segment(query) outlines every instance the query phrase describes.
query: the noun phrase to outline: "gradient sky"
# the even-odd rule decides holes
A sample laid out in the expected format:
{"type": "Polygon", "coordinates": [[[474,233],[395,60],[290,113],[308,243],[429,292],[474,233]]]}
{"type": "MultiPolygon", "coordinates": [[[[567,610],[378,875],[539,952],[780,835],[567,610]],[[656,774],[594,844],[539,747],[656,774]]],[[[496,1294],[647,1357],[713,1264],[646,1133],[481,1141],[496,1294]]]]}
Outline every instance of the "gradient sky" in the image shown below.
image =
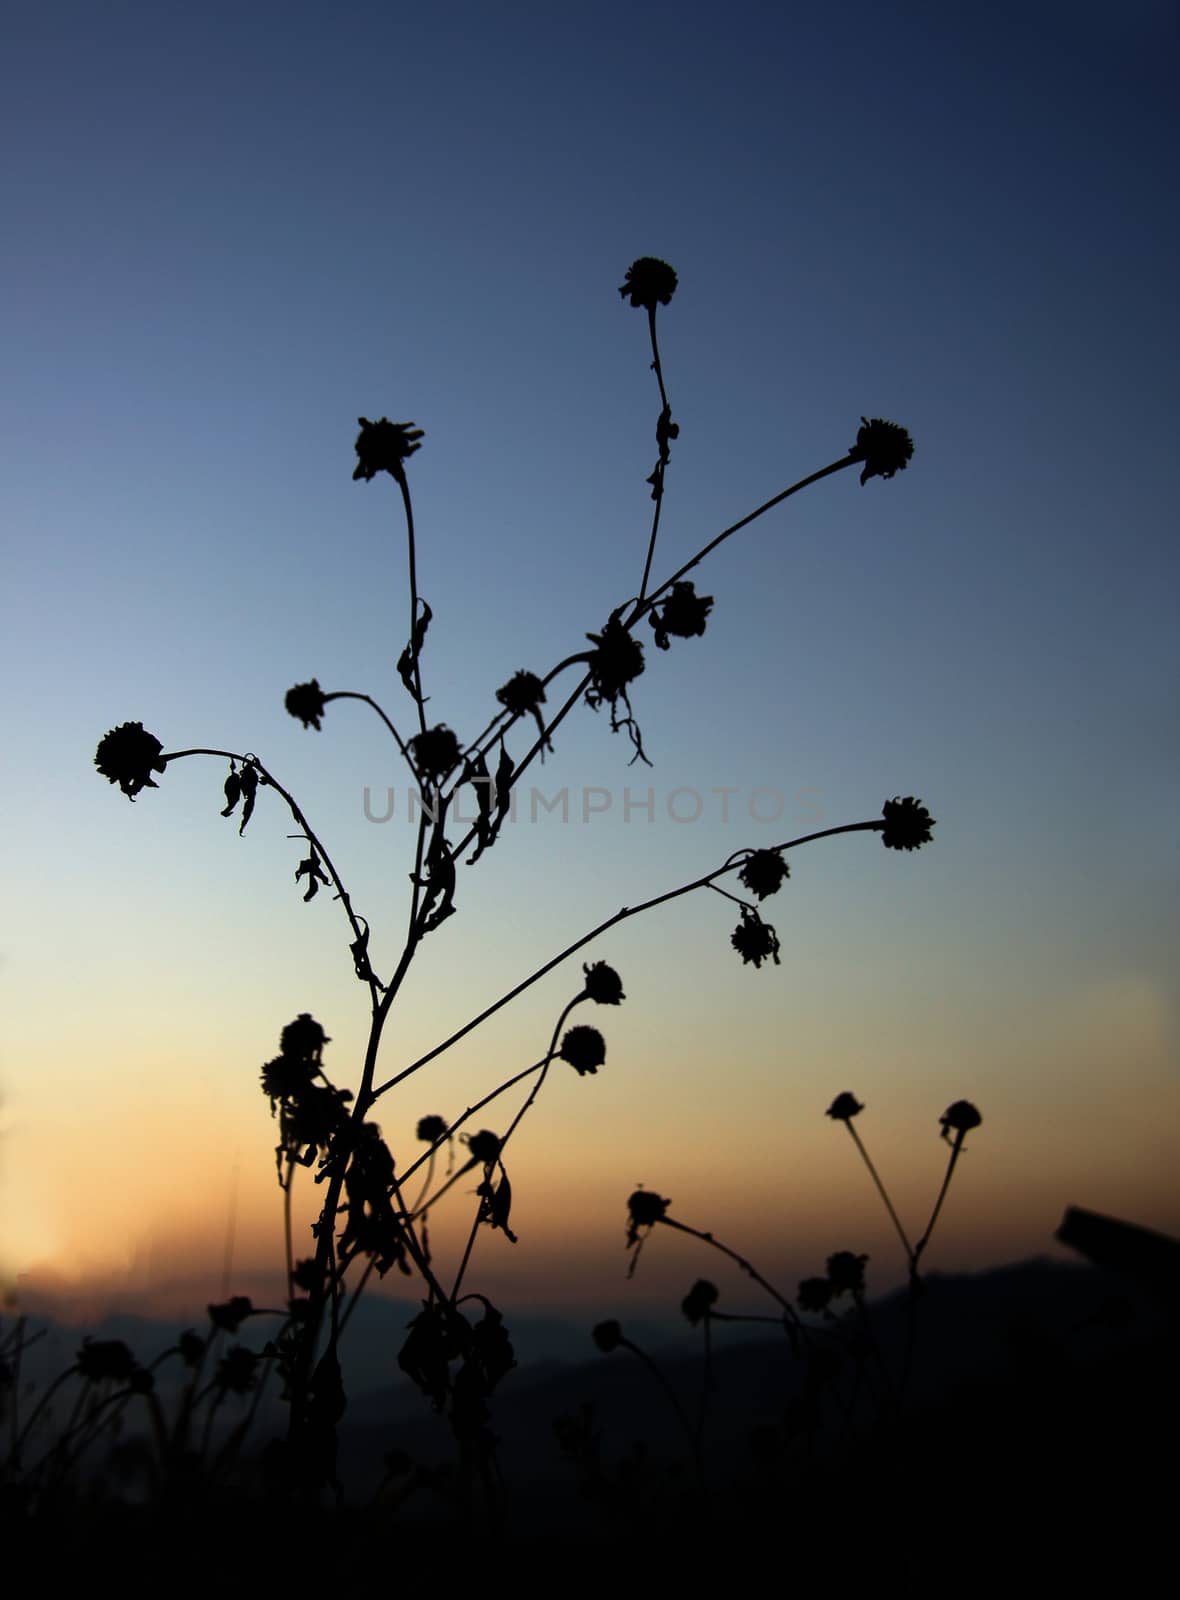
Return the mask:
{"type": "MultiPolygon", "coordinates": [[[[653,770],[583,707],[535,778],[547,795],[569,785],[572,820],[522,818],[459,888],[459,914],[427,942],[386,1038],[386,1076],[616,909],[700,874],[739,848],[878,814],[886,796],[918,794],[939,820],[933,847],[905,857],[860,834],[806,848],[767,913],[783,942],[780,968],[744,968],[729,943],[737,908],[704,893],[627,924],[588,952],[622,972],[627,1004],[596,1016],[610,1053],[596,1079],[558,1072],[512,1146],[518,1246],[482,1239],[472,1284],[516,1300],[617,1309],[722,1270],[688,1240],[655,1240],[635,1284],[622,1281],[624,1198],[641,1181],[789,1282],[841,1247],[870,1251],[873,1287],[897,1283],[904,1268],[850,1141],[822,1113],[843,1088],[868,1102],[859,1126],[916,1230],[942,1175],[937,1116],[961,1096],[982,1108],[929,1264],[980,1267],[1045,1250],[1067,1202],[1178,1231],[1175,442],[1177,435],[1176,7],[1172,4],[804,5],[297,4],[46,4],[10,9],[0,78],[8,235],[0,428],[7,750],[0,1042],[2,1257],[5,1278],[163,1297],[189,1282],[197,1302],[219,1291],[231,1210],[234,1289],[281,1258],[272,1128],[257,1073],[298,1011],[322,1020],[338,1081],[355,1083],[368,1015],[337,906],[300,903],[289,818],[263,796],[246,838],[219,816],[223,763],[183,761],[132,806],[92,770],[99,736],[139,719],[165,743],[254,750],[301,799],[371,926],[378,971],[395,960],[413,848],[397,754],[365,706],[334,703],[318,735],[283,712],[293,682],[373,692],[407,728],[410,706],[393,668],[406,636],[405,542],[396,487],[351,481],[357,415],[415,421],[427,434],[411,465],[421,589],[436,613],[422,665],[433,719],[473,737],[515,669],[547,670],[639,587],[657,400],[643,317],[616,293],[635,256],[664,256],[681,277],[659,331],[678,424],[655,570],[662,579],[724,525],[849,448],[863,413],[906,425],[916,456],[893,482],[830,478],[729,541],[696,575],[716,603],[706,636],[648,656],[634,696],[653,770]],[[702,795],[699,821],[668,817],[674,789],[702,795]],[[625,788],[654,791],[653,817],[622,815],[625,788]],[[751,818],[754,790],[782,796],[781,819],[751,818]],[[610,812],[577,820],[588,785],[608,792],[610,812]],[[394,818],[365,821],[364,787],[378,808],[396,785],[394,818]]],[[[581,972],[577,959],[382,1104],[378,1119],[399,1152],[426,1111],[449,1117],[540,1053],[581,972]]],[[[437,1223],[439,1248],[470,1219],[469,1195],[437,1223]]]]}

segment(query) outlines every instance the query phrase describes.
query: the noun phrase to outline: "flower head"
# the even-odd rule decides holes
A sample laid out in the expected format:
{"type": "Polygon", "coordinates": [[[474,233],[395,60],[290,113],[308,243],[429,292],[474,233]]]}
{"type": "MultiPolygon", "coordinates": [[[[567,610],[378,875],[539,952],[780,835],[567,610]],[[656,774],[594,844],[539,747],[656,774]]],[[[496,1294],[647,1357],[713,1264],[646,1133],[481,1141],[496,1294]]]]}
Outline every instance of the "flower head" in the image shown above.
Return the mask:
{"type": "Polygon", "coordinates": [[[613,706],[620,696],[625,694],[628,685],[644,672],[643,646],[624,626],[618,614],[614,612],[600,635],[588,634],[587,638],[596,648],[590,655],[589,668],[592,678],[592,688],[587,692],[593,706],[605,701],[613,706]]]}
{"type": "Polygon", "coordinates": [[[913,444],[908,432],[898,425],[878,418],[869,420],[862,416],[855,445],[849,451],[853,459],[864,463],[860,481],[863,486],[871,476],[880,476],[889,480],[897,471],[904,470],[913,454],[913,444]]]}
{"type": "Polygon", "coordinates": [[[282,1055],[302,1060],[311,1060],[318,1064],[324,1047],[330,1041],[321,1025],[309,1014],[301,1013],[294,1021],[283,1028],[280,1040],[282,1055]]]}
{"type": "Polygon", "coordinates": [[[374,423],[363,417],[358,419],[361,431],[356,440],[357,465],[352,479],[372,480],[379,471],[386,471],[400,483],[404,481],[404,462],[419,446],[424,434],[411,423],[393,423],[384,418],[374,423]]]}
{"type": "Polygon", "coordinates": [[[297,1100],[311,1085],[316,1068],[313,1061],[282,1054],[263,1065],[261,1076],[262,1091],[271,1099],[273,1112],[275,1102],[297,1100]]]}
{"type": "Polygon", "coordinates": [[[832,1285],[828,1277],[812,1277],[798,1282],[797,1300],[801,1310],[808,1312],[819,1313],[827,1310],[833,1293],[832,1285]]]}
{"type": "Polygon", "coordinates": [[[457,737],[444,723],[415,736],[408,741],[415,767],[422,780],[430,784],[440,784],[460,761],[460,749],[457,737]]]}
{"type": "Polygon", "coordinates": [[[254,1313],[251,1300],[245,1296],[233,1296],[228,1302],[208,1305],[207,1310],[214,1327],[234,1335],[242,1321],[254,1313]]]}
{"type": "Polygon", "coordinates": [[[760,849],[752,851],[740,870],[738,876],[743,885],[761,900],[777,892],[783,882],[789,875],[789,865],[783,861],[780,851],[772,849],[760,849]]]}
{"type": "Polygon", "coordinates": [[[447,1123],[444,1118],[438,1115],[428,1115],[421,1118],[417,1124],[416,1135],[420,1141],[433,1145],[448,1135],[447,1123]]]}
{"type": "Polygon", "coordinates": [[[124,1342],[117,1340],[97,1340],[87,1337],[76,1357],[79,1374],[88,1381],[95,1382],[107,1380],[118,1382],[126,1382],[130,1380],[138,1365],[131,1350],[124,1342]]]}
{"type": "Polygon", "coordinates": [[[863,1293],[865,1286],[864,1267],[869,1258],[866,1253],[858,1255],[851,1252],[843,1251],[834,1254],[827,1259],[828,1278],[833,1294],[838,1295],[847,1291],[855,1295],[863,1293]]]}
{"type": "Polygon", "coordinates": [[[629,299],[634,308],[644,307],[654,312],[657,304],[668,305],[678,284],[677,275],[670,265],[658,258],[644,257],[636,260],[626,271],[624,284],[619,287],[619,295],[629,299]]]}
{"type": "Polygon", "coordinates": [[[574,1067],[579,1075],[596,1074],[597,1068],[605,1062],[606,1051],[604,1038],[598,1030],[588,1026],[576,1026],[569,1029],[564,1035],[559,1053],[562,1059],[574,1067]]]}
{"type": "Polygon", "coordinates": [[[949,1142],[951,1133],[957,1134],[960,1143],[967,1132],[981,1125],[983,1117],[974,1105],[965,1101],[957,1101],[951,1105],[939,1120],[942,1132],[941,1136],[949,1142]]]}
{"type": "Polygon", "coordinates": [[[663,1219],[671,1203],[670,1199],[664,1199],[654,1192],[639,1188],[628,1197],[628,1221],[627,1244],[631,1247],[639,1242],[639,1228],[649,1228],[663,1219]]]}
{"type": "Polygon", "coordinates": [[[496,700],[513,715],[520,715],[529,712],[534,712],[539,705],[545,702],[544,685],[537,675],[522,669],[496,692],[496,700]]]}
{"type": "Polygon", "coordinates": [[[256,1371],[260,1358],[257,1353],[242,1345],[235,1345],[230,1348],[219,1363],[215,1380],[219,1388],[226,1392],[243,1395],[253,1390],[256,1371]]]}
{"type": "Polygon", "coordinates": [[[463,1136],[473,1159],[489,1164],[496,1161],[499,1157],[502,1143],[500,1137],[488,1130],[482,1130],[472,1135],[463,1136]]]}
{"type": "Polygon", "coordinates": [[[625,997],[620,976],[604,960],[591,964],[584,964],[585,984],[584,993],[597,1004],[619,1005],[625,997]]]}
{"type": "Polygon", "coordinates": [[[682,1312],[690,1323],[695,1326],[708,1316],[719,1296],[719,1292],[715,1285],[706,1280],[698,1280],[683,1300],[681,1306],[682,1312]]]}
{"type": "Polygon", "coordinates": [[[665,651],[669,648],[669,636],[687,638],[704,635],[708,616],[714,604],[712,596],[697,596],[692,582],[682,581],[673,584],[671,592],[659,608],[653,608],[648,619],[655,632],[657,646],[665,651]]]}
{"type": "Polygon", "coordinates": [[[285,695],[285,708],[291,716],[301,721],[305,729],[312,726],[319,732],[321,728],[321,721],[325,708],[325,697],[317,680],[314,679],[307,683],[294,685],[285,695]]]}
{"type": "Polygon", "coordinates": [[[97,746],[95,762],[98,772],[113,784],[117,783],[132,802],[144,787],[158,787],[151,776],[152,772],[163,774],[166,764],[159,759],[163,749],[159,740],[145,730],[141,722],[127,722],[108,732],[97,746]]]}
{"type": "Polygon", "coordinates": [[[756,911],[743,906],[741,910],[741,920],[731,937],[732,946],[741,954],[744,963],[752,963],[759,969],[764,960],[771,957],[776,965],[780,964],[780,945],[776,931],[772,925],[763,921],[756,911]]]}
{"type": "Polygon", "coordinates": [[[198,1366],[203,1358],[206,1348],[206,1341],[196,1334],[192,1329],[182,1331],[178,1339],[178,1347],[182,1360],[187,1367],[194,1368],[198,1366]]]}
{"type": "Polygon", "coordinates": [[[850,1092],[843,1092],[836,1097],[825,1114],[835,1120],[849,1121],[865,1108],[850,1092]]]}
{"type": "Polygon", "coordinates": [[[911,851],[932,840],[931,829],[937,824],[920,801],[912,797],[900,798],[885,801],[883,808],[884,826],[882,830],[882,843],[888,848],[911,851]]]}
{"type": "Polygon", "coordinates": [[[603,1353],[611,1353],[623,1343],[624,1337],[621,1325],[617,1320],[613,1319],[597,1324],[592,1331],[592,1337],[597,1348],[603,1353]]]}

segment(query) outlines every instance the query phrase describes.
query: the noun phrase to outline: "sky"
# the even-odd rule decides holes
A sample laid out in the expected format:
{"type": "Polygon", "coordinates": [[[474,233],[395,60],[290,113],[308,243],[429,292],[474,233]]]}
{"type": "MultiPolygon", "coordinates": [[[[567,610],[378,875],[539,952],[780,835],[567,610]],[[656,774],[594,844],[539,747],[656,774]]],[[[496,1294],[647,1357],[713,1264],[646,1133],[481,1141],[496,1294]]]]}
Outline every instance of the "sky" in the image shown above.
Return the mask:
{"type": "MultiPolygon", "coordinates": [[[[862,416],[892,419],[913,434],[913,461],[889,482],[840,472],[737,533],[693,575],[714,603],[705,636],[653,648],[632,696],[652,768],[587,707],[570,714],[496,849],[460,879],[456,915],[425,942],[387,1030],[379,1077],[392,1076],[613,912],[701,875],[736,851],[879,815],[886,797],[918,795],[938,820],[932,845],[908,855],[858,833],[792,852],[790,881],[762,909],[781,939],[781,965],[744,966],[730,942],[738,908],[712,892],[687,896],[606,934],[380,1103],[375,1114],[404,1168],[422,1114],[457,1115],[543,1051],[587,959],[617,967],[628,999],[593,1016],[609,1052],[595,1077],[556,1070],[510,1147],[517,1243],[481,1236],[470,1283],[511,1306],[618,1315],[679,1296],[704,1273],[738,1304],[741,1277],[690,1238],[659,1235],[626,1280],[625,1197],[643,1183],[789,1286],[839,1248],[868,1252],[872,1289],[901,1282],[905,1264],[850,1140],[823,1112],[842,1089],[866,1103],[858,1127],[914,1233],[926,1218],[946,1163],[937,1118],[962,1097],[981,1108],[927,1262],[967,1270],[1046,1252],[1067,1203],[1180,1232],[1177,1015],[1175,371],[1177,9],[1169,4],[664,5],[46,4],[11,9],[0,81],[7,254],[0,430],[7,750],[0,983],[0,1272],[17,1302],[192,1304],[264,1281],[283,1255],[273,1124],[257,1078],[286,1021],[309,1011],[329,1032],[328,1070],[355,1087],[368,1023],[342,913],[327,894],[303,904],[290,818],[264,793],[244,838],[222,809],[223,760],[178,761],[133,804],[94,773],[94,746],[110,727],[140,720],[166,747],[254,751],[302,803],[369,924],[378,972],[399,955],[413,850],[405,769],[378,718],[359,701],[332,702],[318,734],[284,712],[293,683],[370,693],[408,731],[414,710],[394,670],[409,628],[405,529],[394,483],[352,481],[358,416],[415,422],[425,436],[410,464],[420,591],[435,613],[421,663],[431,716],[470,740],[495,712],[494,690],[521,668],[546,672],[638,590],[649,531],[657,397],[644,316],[617,293],[634,258],[667,259],[680,284],[658,321],[664,375],[677,424],[653,572],[661,581],[726,525],[850,448],[862,416]]],[[[460,1250],[476,1201],[460,1184],[431,1227],[440,1260],[460,1250]]],[[[471,1124],[501,1129],[520,1101],[504,1099],[471,1124]]]]}

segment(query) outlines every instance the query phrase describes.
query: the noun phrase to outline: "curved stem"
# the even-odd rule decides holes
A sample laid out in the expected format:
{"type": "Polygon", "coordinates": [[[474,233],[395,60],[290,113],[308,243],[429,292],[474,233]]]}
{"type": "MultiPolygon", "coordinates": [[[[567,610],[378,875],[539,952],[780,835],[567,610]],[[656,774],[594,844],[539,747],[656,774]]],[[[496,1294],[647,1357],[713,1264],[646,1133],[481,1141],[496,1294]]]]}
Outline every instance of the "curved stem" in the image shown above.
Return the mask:
{"type": "MultiPolygon", "coordinates": [[[[404,1184],[423,1163],[432,1160],[439,1148],[467,1121],[477,1112],[531,1074],[538,1072],[546,1065],[545,1060],[541,1060],[517,1073],[463,1112],[448,1129],[446,1133],[438,1140],[401,1175],[400,1182],[404,1184]]],[[[466,1171],[471,1169],[467,1166],[447,1179],[447,1187],[466,1171]]],[[[417,1217],[425,1207],[414,1206],[412,1214],[417,1217]]],[[[427,1204],[432,1204],[442,1192],[441,1188],[427,1204]]],[[[382,1092],[378,1089],[373,1097],[382,1092]]]]}
{"type": "MultiPolygon", "coordinates": [[[[374,1090],[372,1096],[374,1100],[443,1053],[563,962],[607,931],[626,920],[698,889],[711,886],[714,879],[738,868],[742,863],[743,855],[700,877],[632,907],[624,907],[568,946],[448,1038],[374,1090]]],[[[879,831],[885,826],[882,819],[815,831],[771,848],[780,851],[792,849],[819,839],[857,831],[879,831]]]]}
{"type": "MultiPolygon", "coordinates": [[[[660,458],[654,475],[655,481],[653,488],[654,510],[649,542],[638,599],[642,603],[647,589],[658,531],[663,499],[663,479],[667,447],[658,430],[657,439],[660,449],[660,458]]],[[[652,368],[656,375],[661,398],[661,419],[670,418],[670,408],[663,377],[656,332],[656,305],[648,306],[648,320],[653,359],[652,368]]]]}
{"type": "Polygon", "coordinates": [[[364,702],[372,708],[383,722],[395,741],[402,756],[409,766],[413,777],[417,780],[418,774],[407,747],[392,721],[380,705],[368,694],[352,691],[337,691],[323,695],[324,703],[341,698],[351,698],[364,702]]]}
{"type": "MultiPolygon", "coordinates": [[[[192,756],[213,756],[244,764],[249,760],[256,768],[262,781],[277,792],[287,805],[301,833],[319,856],[348,918],[353,934],[354,941],[364,942],[365,932],[352,908],[351,899],[327,851],[291,793],[281,784],[255,755],[246,756],[225,750],[199,747],[163,754],[159,759],[163,764],[192,756]]],[[[373,1009],[379,1005],[376,977],[367,980],[373,1009]]]]}
{"type": "Polygon", "coordinates": [[[402,496],[407,526],[410,603],[410,640],[413,653],[413,678],[421,733],[426,731],[425,713],[419,661],[419,652],[413,648],[413,641],[418,622],[418,602],[415,537],[412,504],[406,475],[403,470],[396,475],[402,496]]]}
{"type": "Polygon", "coordinates": [[[70,1377],[77,1375],[80,1369],[75,1364],[58,1375],[45,1392],[13,1443],[11,1455],[14,1466],[19,1466],[21,1450],[41,1414],[45,1409],[54,1395],[70,1377]]]}
{"type": "Polygon", "coordinates": [[[866,1149],[851,1121],[846,1119],[845,1124],[874,1182],[897,1232],[906,1254],[908,1264],[912,1267],[915,1257],[907,1236],[888,1194],[866,1149]]]}
{"type": "MultiPolygon", "coordinates": [[[[497,1160],[502,1166],[504,1150],[517,1127],[536,1100],[545,1081],[557,1048],[558,1037],[567,1018],[575,1006],[590,998],[585,992],[581,992],[564,1007],[554,1028],[548,1050],[541,1064],[540,1073],[528,1096],[500,1140],[500,1146],[497,1160]]],[[[482,1198],[451,1293],[452,1305],[456,1302],[465,1272],[470,1259],[484,1209],[482,1198]]],[[[484,1180],[490,1185],[491,1163],[484,1180]]]]}
{"type": "Polygon", "coordinates": [[[649,610],[657,598],[701,562],[716,548],[734,534],[788,498],[814,483],[859,461],[859,457],[849,454],[791,485],[722,531],[711,540],[687,562],[662,583],[644,600],[637,602],[635,610],[626,625],[630,628],[645,611],[649,610]]]}
{"type": "Polygon", "coordinates": [[[703,1484],[703,1470],[699,1438],[684,1410],[667,1376],[651,1356],[623,1335],[619,1341],[620,1346],[629,1350],[643,1363],[662,1389],[668,1399],[689,1443],[698,1484],[703,1484]]]}
{"type": "Polygon", "coordinates": [[[802,1329],[803,1325],[791,1303],[770,1284],[745,1257],[715,1238],[711,1232],[699,1230],[666,1216],[657,1219],[657,1223],[685,1233],[711,1246],[732,1260],[770,1295],[783,1309],[785,1317],[795,1329],[802,1329]]]}
{"type": "Polygon", "coordinates": [[[915,1273],[919,1258],[927,1245],[937,1222],[956,1165],[962,1148],[965,1135],[965,1130],[957,1130],[944,1178],[929,1221],[924,1233],[914,1248],[912,1255],[912,1266],[915,1273]]]}

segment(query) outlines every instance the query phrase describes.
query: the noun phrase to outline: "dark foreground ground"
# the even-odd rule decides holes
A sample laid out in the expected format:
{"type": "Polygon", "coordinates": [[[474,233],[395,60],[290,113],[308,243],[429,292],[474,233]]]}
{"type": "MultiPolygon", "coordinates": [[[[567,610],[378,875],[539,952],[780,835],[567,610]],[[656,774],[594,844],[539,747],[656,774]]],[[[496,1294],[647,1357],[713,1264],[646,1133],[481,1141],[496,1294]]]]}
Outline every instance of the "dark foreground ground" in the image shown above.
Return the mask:
{"type": "MultiPolygon", "coordinates": [[[[786,1592],[869,1584],[894,1592],[1089,1593],[1137,1586],[1173,1564],[1178,1406],[1176,1319],[1149,1300],[1127,1310],[1100,1278],[1049,1277],[1006,1298],[995,1283],[977,1302],[948,1295],[926,1316],[916,1382],[899,1412],[882,1385],[851,1427],[832,1413],[818,1431],[805,1426],[805,1392],[782,1344],[750,1344],[719,1352],[704,1433],[702,1483],[671,1408],[640,1364],[621,1351],[580,1367],[506,1380],[496,1417],[501,1469],[492,1512],[483,1492],[467,1493],[444,1419],[382,1412],[375,1400],[341,1432],[341,1476],[377,1486],[390,1448],[400,1453],[382,1491],[293,1507],[253,1486],[215,1492],[198,1483],[163,1508],[128,1504],[100,1473],[87,1495],[27,1507],[14,1492],[4,1502],[4,1577],[25,1576],[41,1585],[81,1579],[127,1592],[179,1585],[213,1595],[273,1582],[396,1590],[408,1581],[500,1586],[528,1578],[611,1594],[740,1583],[786,1592]]],[[[667,1374],[695,1422],[702,1366],[696,1357],[666,1362],[667,1374]]],[[[879,1317],[884,1360],[896,1361],[902,1325],[879,1317]]]]}

